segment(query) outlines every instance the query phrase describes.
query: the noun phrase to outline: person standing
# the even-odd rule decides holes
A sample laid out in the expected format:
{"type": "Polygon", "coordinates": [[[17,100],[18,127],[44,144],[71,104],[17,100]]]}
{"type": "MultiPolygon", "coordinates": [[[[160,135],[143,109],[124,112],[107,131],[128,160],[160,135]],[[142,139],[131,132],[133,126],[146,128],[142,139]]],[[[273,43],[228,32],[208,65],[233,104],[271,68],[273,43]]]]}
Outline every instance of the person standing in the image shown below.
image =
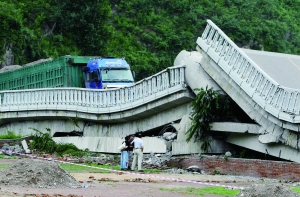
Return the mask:
{"type": "Polygon", "coordinates": [[[134,140],[133,139],[131,134],[126,141],[126,143],[128,154],[128,170],[132,169],[131,168],[131,167],[133,156],[134,143],[132,144],[130,143],[134,140]]]}
{"type": "Polygon", "coordinates": [[[121,170],[127,170],[128,168],[128,162],[129,164],[128,155],[128,150],[127,152],[128,147],[126,142],[129,140],[129,136],[127,136],[126,135],[125,140],[119,148],[120,152],[121,150],[120,166],[121,170]]]}
{"type": "Polygon", "coordinates": [[[135,170],[136,163],[138,162],[138,171],[143,173],[142,166],[143,155],[144,145],[142,138],[141,140],[142,136],[139,132],[136,137],[133,136],[130,138],[134,140],[130,143],[133,144],[134,144],[134,148],[133,153],[134,153],[133,162],[131,168],[132,171],[135,170]]]}

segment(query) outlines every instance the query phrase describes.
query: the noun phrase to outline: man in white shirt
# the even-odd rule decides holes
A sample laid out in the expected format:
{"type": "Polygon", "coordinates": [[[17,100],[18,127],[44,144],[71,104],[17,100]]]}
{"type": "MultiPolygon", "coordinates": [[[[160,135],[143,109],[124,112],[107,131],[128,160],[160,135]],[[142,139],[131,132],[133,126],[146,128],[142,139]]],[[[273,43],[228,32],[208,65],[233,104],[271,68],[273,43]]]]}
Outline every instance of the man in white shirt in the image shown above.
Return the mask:
{"type": "Polygon", "coordinates": [[[133,154],[134,152],[133,162],[131,168],[132,171],[135,170],[135,167],[138,160],[138,170],[139,172],[143,172],[142,167],[143,152],[144,148],[144,144],[142,138],[141,140],[142,136],[141,134],[137,134],[137,137],[133,137],[132,135],[133,141],[130,143],[134,143],[134,147],[133,154]]]}

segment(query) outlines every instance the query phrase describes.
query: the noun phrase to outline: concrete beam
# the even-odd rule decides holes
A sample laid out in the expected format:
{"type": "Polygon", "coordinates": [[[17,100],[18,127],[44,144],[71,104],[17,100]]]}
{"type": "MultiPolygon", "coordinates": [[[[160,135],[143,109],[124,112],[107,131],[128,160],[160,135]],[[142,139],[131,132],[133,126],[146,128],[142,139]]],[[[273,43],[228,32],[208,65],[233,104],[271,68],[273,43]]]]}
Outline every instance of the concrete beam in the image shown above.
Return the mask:
{"type": "MultiPolygon", "coordinates": [[[[201,142],[197,142],[189,141],[191,142],[181,141],[176,141],[172,142],[172,155],[176,155],[193,154],[200,154],[204,152],[201,149],[201,142]]],[[[233,151],[233,149],[229,143],[220,140],[214,139],[212,139],[211,144],[211,149],[209,149],[207,153],[216,154],[223,154],[228,151],[233,151]]]]}
{"type": "MultiPolygon", "coordinates": [[[[72,143],[78,148],[83,150],[87,148],[91,151],[93,152],[110,153],[121,153],[118,149],[121,145],[124,140],[124,139],[117,137],[55,137],[52,139],[56,142],[63,143],[72,143]]],[[[144,143],[144,153],[151,153],[149,152],[158,153],[165,153],[166,151],[166,146],[163,139],[161,139],[154,137],[144,137],[142,139],[144,143]]]]}
{"type": "Polygon", "coordinates": [[[276,143],[266,144],[261,143],[257,140],[258,136],[257,135],[249,134],[232,133],[229,136],[226,140],[227,142],[243,147],[263,153],[287,160],[298,162],[300,162],[300,152],[294,148],[280,143],[276,143]]]}
{"type": "Polygon", "coordinates": [[[160,127],[175,121],[179,120],[187,114],[191,112],[190,106],[191,102],[188,102],[152,115],[142,118],[125,122],[119,122],[116,119],[113,123],[90,121],[89,119],[85,120],[73,118],[72,120],[77,121],[78,128],[70,119],[62,119],[61,117],[57,117],[57,119],[52,118],[52,119],[45,118],[45,120],[37,120],[15,121],[10,122],[1,126],[0,129],[0,133],[6,133],[6,131],[13,131],[17,134],[24,135],[29,135],[36,132],[29,128],[34,128],[39,130],[44,133],[47,130],[44,128],[50,128],[52,137],[56,132],[60,132],[83,131],[85,137],[123,137],[127,135],[132,134],[138,131],[145,131],[160,127]]]}
{"type": "Polygon", "coordinates": [[[217,131],[228,132],[243,133],[247,133],[258,134],[258,132],[261,127],[260,125],[256,124],[237,123],[234,122],[214,122],[210,124],[211,127],[211,131],[217,131]]]}

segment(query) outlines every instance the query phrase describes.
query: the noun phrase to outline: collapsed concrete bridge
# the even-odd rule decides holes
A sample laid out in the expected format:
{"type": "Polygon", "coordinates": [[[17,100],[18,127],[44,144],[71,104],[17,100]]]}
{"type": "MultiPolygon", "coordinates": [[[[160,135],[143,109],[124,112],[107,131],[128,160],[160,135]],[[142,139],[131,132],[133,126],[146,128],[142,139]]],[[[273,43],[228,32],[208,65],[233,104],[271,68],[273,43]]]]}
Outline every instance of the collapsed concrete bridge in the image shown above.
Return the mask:
{"type": "MultiPolygon", "coordinates": [[[[299,152],[300,100],[300,60],[299,56],[244,49],[239,48],[225,33],[208,19],[208,24],[202,35],[197,41],[197,52],[180,51],[174,62],[174,66],[141,81],[130,87],[111,90],[100,91],[74,88],[37,89],[29,90],[5,91],[0,92],[0,118],[2,122],[2,130],[12,130],[27,134],[31,132],[30,127],[39,129],[50,128],[52,133],[78,130],[83,131],[83,137],[57,138],[62,142],[75,142],[79,146],[106,152],[117,152],[109,147],[116,146],[122,141],[120,137],[139,131],[151,131],[169,125],[176,129],[177,139],[172,142],[172,154],[184,154],[200,152],[199,143],[186,143],[184,134],[189,127],[190,104],[194,97],[194,88],[200,88],[211,87],[228,95],[245,113],[254,122],[216,122],[211,124],[213,132],[224,133],[226,142],[292,161],[300,162],[299,152]]],[[[145,151],[164,152],[166,148],[166,144],[156,138],[150,137],[145,139],[149,149],[145,151]]],[[[215,140],[211,152],[224,152],[229,148],[223,141],[215,140]]]]}

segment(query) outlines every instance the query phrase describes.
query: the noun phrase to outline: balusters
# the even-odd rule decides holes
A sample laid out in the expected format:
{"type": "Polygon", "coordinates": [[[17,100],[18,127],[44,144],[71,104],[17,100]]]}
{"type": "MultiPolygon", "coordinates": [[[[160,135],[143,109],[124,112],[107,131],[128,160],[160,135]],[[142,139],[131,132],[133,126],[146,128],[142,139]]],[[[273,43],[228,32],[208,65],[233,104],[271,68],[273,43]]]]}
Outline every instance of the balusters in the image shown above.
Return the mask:
{"type": "Polygon", "coordinates": [[[174,78],[175,79],[174,82],[175,82],[174,85],[180,84],[179,79],[179,73],[178,69],[173,69],[175,70],[174,75],[175,75],[174,78]]]}
{"type": "Polygon", "coordinates": [[[215,47],[219,37],[219,33],[216,31],[214,35],[214,37],[212,41],[211,47],[214,48],[215,47]]]}
{"type": "Polygon", "coordinates": [[[162,82],[161,84],[162,80],[162,76],[160,75],[159,75],[156,77],[157,81],[157,90],[158,92],[162,90],[162,82]]]}
{"type": "Polygon", "coordinates": [[[120,101],[120,89],[119,89],[115,91],[115,97],[116,103],[115,101],[116,106],[119,106],[121,102],[120,101]]]}
{"type": "Polygon", "coordinates": [[[220,55],[220,57],[223,57],[226,53],[227,48],[228,44],[227,40],[224,40],[223,44],[221,48],[220,55]]]}
{"type": "MultiPolygon", "coordinates": [[[[224,38],[221,36],[219,36],[219,39],[217,43],[218,43],[215,49],[215,53],[216,51],[217,53],[221,51],[219,50],[221,50],[223,46],[224,38]]],[[[221,54],[220,52],[219,56],[221,54]]]]}
{"type": "Polygon", "coordinates": [[[298,114],[296,115],[300,114],[300,101],[299,96],[300,98],[300,92],[297,92],[295,97],[293,109],[293,113],[298,114]]]}
{"type": "Polygon", "coordinates": [[[214,35],[216,30],[213,28],[211,28],[208,36],[207,39],[207,40],[206,42],[209,46],[212,40],[213,35],[214,35]]]}
{"type": "Polygon", "coordinates": [[[151,82],[152,82],[151,87],[152,85],[152,92],[155,93],[156,93],[156,88],[157,90],[156,85],[156,77],[152,77],[151,82]]]}
{"type": "Polygon", "coordinates": [[[185,76],[184,73],[185,75],[184,70],[185,68],[184,67],[180,67],[180,84],[184,84],[185,82],[185,76]]]}
{"type": "Polygon", "coordinates": [[[202,38],[205,40],[206,39],[209,32],[211,28],[211,25],[209,24],[208,23],[202,35],[202,38]]]}

